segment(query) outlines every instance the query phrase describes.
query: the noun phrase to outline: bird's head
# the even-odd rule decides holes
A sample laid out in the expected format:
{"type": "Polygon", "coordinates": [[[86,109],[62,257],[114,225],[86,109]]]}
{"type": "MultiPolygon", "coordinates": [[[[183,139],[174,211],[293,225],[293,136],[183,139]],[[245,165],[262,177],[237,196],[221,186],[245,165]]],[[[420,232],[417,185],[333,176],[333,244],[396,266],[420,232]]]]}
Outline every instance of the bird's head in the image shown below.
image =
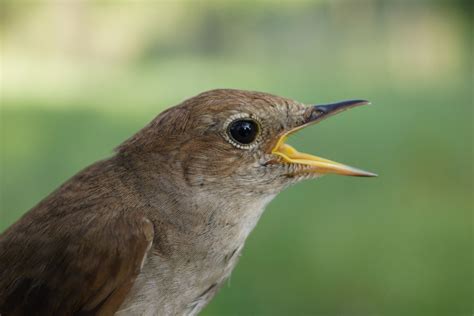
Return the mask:
{"type": "Polygon", "coordinates": [[[292,100],[264,93],[225,89],[220,89],[202,93],[162,113],[145,128],[119,147],[119,152],[132,153],[147,163],[151,175],[155,171],[169,176],[179,182],[179,186],[218,193],[250,196],[274,195],[289,185],[304,179],[315,178],[325,174],[334,174],[370,177],[375,174],[312,155],[299,152],[285,142],[289,135],[307,126],[318,122],[332,115],[356,106],[368,104],[365,100],[344,101],[332,104],[307,106],[292,100]]]}

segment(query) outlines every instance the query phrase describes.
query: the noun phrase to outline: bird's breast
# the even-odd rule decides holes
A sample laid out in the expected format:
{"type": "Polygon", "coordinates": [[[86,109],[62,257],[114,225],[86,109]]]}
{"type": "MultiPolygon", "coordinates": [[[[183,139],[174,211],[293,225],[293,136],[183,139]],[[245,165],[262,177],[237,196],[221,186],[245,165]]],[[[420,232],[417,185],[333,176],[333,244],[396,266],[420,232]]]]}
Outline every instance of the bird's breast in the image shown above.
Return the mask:
{"type": "Polygon", "coordinates": [[[136,280],[129,296],[122,306],[120,312],[124,315],[138,314],[142,315],[153,314],[180,314],[193,315],[197,313],[209,302],[229,276],[236,265],[246,239],[258,221],[264,209],[274,196],[270,196],[253,202],[240,205],[231,203],[223,209],[207,209],[202,219],[184,233],[176,234],[168,238],[173,246],[171,255],[166,257],[152,250],[146,261],[140,274],[136,280]]]}

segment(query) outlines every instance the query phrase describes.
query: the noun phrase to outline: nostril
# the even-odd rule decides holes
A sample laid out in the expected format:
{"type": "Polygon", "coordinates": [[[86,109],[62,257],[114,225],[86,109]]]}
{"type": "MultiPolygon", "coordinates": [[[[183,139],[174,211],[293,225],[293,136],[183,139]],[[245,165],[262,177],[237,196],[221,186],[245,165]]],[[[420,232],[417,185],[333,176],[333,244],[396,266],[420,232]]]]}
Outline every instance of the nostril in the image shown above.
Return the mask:
{"type": "Polygon", "coordinates": [[[319,114],[320,115],[328,113],[328,108],[327,108],[324,106],[319,106],[315,108],[315,112],[319,114]]]}
{"type": "Polygon", "coordinates": [[[313,108],[313,109],[310,114],[308,121],[312,121],[327,113],[326,109],[322,109],[318,107],[319,108],[313,108]]]}

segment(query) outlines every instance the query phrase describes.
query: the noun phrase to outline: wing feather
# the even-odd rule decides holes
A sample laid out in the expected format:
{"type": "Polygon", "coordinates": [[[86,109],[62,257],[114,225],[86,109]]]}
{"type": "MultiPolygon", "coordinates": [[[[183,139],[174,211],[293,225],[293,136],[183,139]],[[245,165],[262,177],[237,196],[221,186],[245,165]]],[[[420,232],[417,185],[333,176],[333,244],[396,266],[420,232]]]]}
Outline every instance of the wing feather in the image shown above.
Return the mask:
{"type": "Polygon", "coordinates": [[[62,218],[44,220],[23,218],[0,236],[0,315],[26,315],[79,314],[112,315],[124,300],[141,268],[142,263],[153,241],[154,230],[151,222],[142,213],[132,210],[123,210],[115,212],[76,212],[62,218]],[[77,226],[69,224],[78,222],[77,226]]]}

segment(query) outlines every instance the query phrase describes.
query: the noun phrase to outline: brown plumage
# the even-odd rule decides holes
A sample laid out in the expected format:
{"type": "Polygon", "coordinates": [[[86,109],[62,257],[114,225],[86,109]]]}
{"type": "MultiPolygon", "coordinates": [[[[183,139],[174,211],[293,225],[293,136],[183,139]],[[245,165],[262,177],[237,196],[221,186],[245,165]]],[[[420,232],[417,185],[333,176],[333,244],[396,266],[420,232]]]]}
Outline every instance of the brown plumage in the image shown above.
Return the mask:
{"type": "Polygon", "coordinates": [[[372,174],[315,157],[309,159],[283,143],[286,134],[341,110],[364,103],[360,101],[347,102],[337,107],[306,107],[295,101],[263,93],[225,89],[206,92],[162,113],[138,133],[118,147],[114,156],[96,163],[82,171],[61,186],[0,235],[0,311],[1,315],[137,314],[197,314],[214,295],[233,269],[246,238],[255,225],[266,205],[276,194],[292,183],[330,173],[368,176],[372,174]]]}

